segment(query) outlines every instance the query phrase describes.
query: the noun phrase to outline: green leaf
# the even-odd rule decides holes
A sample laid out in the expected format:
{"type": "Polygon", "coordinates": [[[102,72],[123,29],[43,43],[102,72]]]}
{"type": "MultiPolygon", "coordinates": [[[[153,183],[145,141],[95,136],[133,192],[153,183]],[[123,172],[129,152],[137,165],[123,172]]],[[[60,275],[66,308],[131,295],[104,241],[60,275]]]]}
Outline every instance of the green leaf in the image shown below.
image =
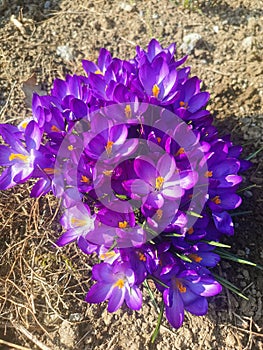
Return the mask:
{"type": "Polygon", "coordinates": [[[165,284],[165,283],[161,281],[157,278],[154,276],[150,275],[149,274],[148,279],[151,279],[155,282],[166,288],[169,288],[169,286],[165,284]]]}
{"type": "Polygon", "coordinates": [[[183,237],[183,235],[174,233],[170,233],[172,234],[163,234],[164,237],[183,237]]]}
{"type": "Polygon", "coordinates": [[[194,217],[203,218],[203,216],[195,212],[190,210],[191,211],[187,211],[187,215],[188,214],[194,217]]]}
{"type": "Polygon", "coordinates": [[[247,160],[251,160],[253,158],[259,153],[263,150],[263,147],[262,147],[250,155],[246,158],[245,159],[247,160]]]}
{"type": "Polygon", "coordinates": [[[158,313],[160,312],[160,309],[157,303],[153,293],[148,283],[147,279],[145,280],[144,280],[143,284],[146,288],[148,293],[155,308],[158,313]]]}
{"type": "Polygon", "coordinates": [[[224,278],[220,276],[215,273],[212,273],[216,280],[226,288],[228,289],[237,295],[241,297],[246,300],[249,300],[249,298],[242,294],[237,287],[224,278]]]}
{"type": "Polygon", "coordinates": [[[222,249],[215,249],[215,252],[219,255],[224,259],[230,260],[236,262],[243,264],[252,265],[250,266],[259,267],[257,268],[262,269],[263,267],[257,264],[245,259],[239,257],[229,252],[222,249]]]}
{"type": "Polygon", "coordinates": [[[215,241],[209,241],[203,240],[200,242],[204,242],[210,245],[218,247],[227,248],[231,248],[231,246],[215,241]]]}
{"type": "Polygon", "coordinates": [[[184,255],[178,254],[180,253],[175,253],[181,260],[192,263],[192,260],[186,256],[184,255]]]}
{"type": "Polygon", "coordinates": [[[230,215],[231,217],[243,215],[251,214],[254,212],[252,211],[244,211],[240,212],[230,213],[230,215]]]}
{"type": "Polygon", "coordinates": [[[164,303],[162,300],[160,312],[158,318],[156,327],[152,335],[151,339],[151,343],[154,343],[159,333],[160,328],[163,316],[164,310],[164,303]]]}

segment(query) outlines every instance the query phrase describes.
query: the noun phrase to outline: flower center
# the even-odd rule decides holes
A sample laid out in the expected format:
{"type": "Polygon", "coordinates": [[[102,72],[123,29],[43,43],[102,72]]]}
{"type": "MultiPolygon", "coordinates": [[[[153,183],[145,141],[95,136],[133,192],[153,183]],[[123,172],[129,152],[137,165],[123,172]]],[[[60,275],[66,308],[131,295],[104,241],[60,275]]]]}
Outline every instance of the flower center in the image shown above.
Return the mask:
{"type": "Polygon", "coordinates": [[[138,252],[139,260],[142,261],[146,262],[146,260],[147,260],[145,256],[142,252],[138,252]]]}
{"type": "Polygon", "coordinates": [[[185,149],[182,147],[181,146],[175,155],[176,156],[181,155],[185,153],[185,149]]]}
{"type": "Polygon", "coordinates": [[[180,107],[187,108],[188,108],[188,103],[183,101],[180,101],[179,103],[180,107]]]}
{"type": "Polygon", "coordinates": [[[112,147],[114,143],[113,141],[108,141],[106,146],[105,147],[108,157],[112,152],[112,147]]]}
{"type": "Polygon", "coordinates": [[[94,73],[98,75],[103,75],[103,72],[99,69],[94,72],[94,73]]]}
{"type": "Polygon", "coordinates": [[[216,196],[215,197],[211,199],[211,201],[218,205],[219,204],[221,203],[221,200],[219,196],[218,195],[216,196]]]}
{"type": "Polygon", "coordinates": [[[74,149],[73,145],[70,145],[67,147],[69,151],[72,151],[74,149]]]}
{"type": "Polygon", "coordinates": [[[157,220],[161,220],[161,219],[163,215],[163,210],[159,209],[156,211],[157,219],[157,220]]]}
{"type": "Polygon", "coordinates": [[[176,280],[176,286],[181,293],[185,293],[186,292],[186,288],[182,283],[182,282],[177,279],[176,280]]]}
{"type": "Polygon", "coordinates": [[[126,105],[125,110],[125,115],[127,119],[130,119],[132,114],[131,111],[131,106],[130,105],[126,105]]]}
{"type": "Polygon", "coordinates": [[[211,171],[206,171],[205,173],[205,177],[209,178],[213,176],[213,172],[211,171]]]}
{"type": "Polygon", "coordinates": [[[27,162],[29,156],[21,154],[19,154],[11,153],[9,157],[9,161],[11,161],[15,159],[20,160],[24,162],[27,162]]]}
{"type": "Polygon", "coordinates": [[[103,174],[107,176],[111,176],[113,172],[113,170],[105,170],[104,169],[103,174]]]}
{"type": "Polygon", "coordinates": [[[158,137],[156,138],[158,143],[162,142],[161,141],[161,137],[158,137]]]}
{"type": "Polygon", "coordinates": [[[188,255],[191,260],[197,262],[198,263],[203,260],[201,257],[196,254],[190,254],[188,255]]]}
{"type": "Polygon", "coordinates": [[[60,130],[57,126],[53,125],[52,124],[51,131],[56,132],[60,132],[60,130]]]}
{"type": "Polygon", "coordinates": [[[81,177],[81,182],[88,183],[90,182],[90,180],[87,176],[83,175],[81,177]]]}
{"type": "Polygon", "coordinates": [[[190,227],[187,232],[187,233],[191,235],[192,233],[193,235],[194,231],[193,227],[190,227]]]}
{"type": "Polygon", "coordinates": [[[162,187],[164,182],[164,178],[160,176],[156,178],[155,184],[155,188],[156,190],[160,190],[162,187]]]}
{"type": "Polygon", "coordinates": [[[71,224],[75,226],[76,227],[81,227],[87,225],[87,221],[82,219],[79,219],[74,217],[72,218],[71,219],[71,224]]]}
{"type": "Polygon", "coordinates": [[[114,287],[119,287],[117,288],[122,289],[123,288],[125,283],[123,279],[119,279],[115,282],[114,287]]]}
{"type": "Polygon", "coordinates": [[[123,229],[126,228],[127,228],[128,224],[128,222],[126,221],[122,221],[124,222],[119,222],[118,225],[118,227],[123,229]]]}
{"type": "Polygon", "coordinates": [[[113,251],[109,251],[104,253],[100,255],[100,259],[104,260],[105,259],[107,258],[111,258],[117,254],[112,250],[113,251]]]}
{"type": "Polygon", "coordinates": [[[154,84],[152,89],[152,93],[155,98],[159,98],[158,97],[160,90],[157,84],[154,84]]]}

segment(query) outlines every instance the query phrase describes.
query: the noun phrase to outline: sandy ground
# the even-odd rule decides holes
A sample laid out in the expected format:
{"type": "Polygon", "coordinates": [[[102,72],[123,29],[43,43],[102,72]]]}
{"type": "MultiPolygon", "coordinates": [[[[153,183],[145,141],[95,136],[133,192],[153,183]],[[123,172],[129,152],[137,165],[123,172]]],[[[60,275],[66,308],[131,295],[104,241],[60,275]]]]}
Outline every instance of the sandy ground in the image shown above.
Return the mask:
{"type": "MultiPolygon", "coordinates": [[[[82,73],[81,62],[83,58],[95,60],[100,48],[104,47],[120,58],[134,57],[136,44],[145,47],[152,37],[158,38],[164,46],[176,40],[179,57],[189,50],[188,64],[192,66],[192,75],[198,75],[203,81],[204,87],[212,94],[209,108],[215,116],[215,123],[223,134],[231,132],[234,142],[244,145],[244,157],[260,149],[263,145],[262,127],[263,123],[263,1],[246,0],[208,1],[118,1],[84,0],[44,1],[0,0],[0,120],[17,123],[31,113],[22,90],[22,83],[34,74],[41,89],[47,92],[56,76],[62,78],[68,73],[82,73]],[[192,50],[182,45],[186,34],[199,34],[200,38],[192,50]]],[[[92,349],[133,350],[141,349],[220,350],[256,350],[263,349],[262,320],[262,275],[255,268],[241,266],[235,263],[223,262],[218,268],[218,272],[240,288],[249,298],[248,302],[225,290],[211,301],[207,317],[188,316],[181,330],[175,331],[165,321],[154,346],[149,341],[155,327],[158,315],[148,295],[144,292],[144,306],[140,312],[132,312],[124,308],[113,314],[107,314],[104,305],[88,305],[83,301],[90,284],[90,263],[73,245],[57,251],[51,248],[52,244],[59,235],[60,227],[57,222],[58,206],[52,196],[37,200],[28,198],[30,184],[0,194],[0,339],[25,347],[19,349],[84,350],[92,349]]],[[[262,245],[263,224],[262,177],[263,169],[262,152],[253,158],[254,167],[245,174],[243,187],[255,186],[242,192],[243,202],[239,212],[250,211],[235,217],[236,235],[226,242],[233,246],[231,251],[262,265],[263,256],[262,245]]],[[[0,349],[10,349],[16,346],[0,345],[0,349]]]]}

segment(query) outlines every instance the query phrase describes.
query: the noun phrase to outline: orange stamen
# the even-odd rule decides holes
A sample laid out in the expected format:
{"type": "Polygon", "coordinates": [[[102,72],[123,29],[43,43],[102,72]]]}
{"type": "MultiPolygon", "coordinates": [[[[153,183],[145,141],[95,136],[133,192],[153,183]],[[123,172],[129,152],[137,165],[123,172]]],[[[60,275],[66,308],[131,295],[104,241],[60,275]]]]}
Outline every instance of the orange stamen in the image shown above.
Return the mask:
{"type": "Polygon", "coordinates": [[[110,155],[112,151],[112,147],[114,143],[113,141],[108,141],[106,146],[105,147],[108,157],[110,155]]]}
{"type": "Polygon", "coordinates": [[[57,127],[54,125],[52,125],[51,130],[51,131],[56,132],[60,132],[61,130],[57,127]]]}
{"type": "Polygon", "coordinates": [[[177,278],[176,280],[176,285],[179,290],[181,293],[185,293],[186,292],[186,288],[177,278]]]}
{"type": "Polygon", "coordinates": [[[205,173],[205,177],[207,177],[208,178],[213,176],[213,172],[211,171],[206,171],[205,173]]]}
{"type": "Polygon", "coordinates": [[[187,234],[191,234],[190,235],[194,233],[194,231],[193,227],[190,227],[187,232],[189,233],[187,234]]]}
{"type": "Polygon", "coordinates": [[[188,255],[190,259],[198,263],[203,260],[201,257],[196,254],[190,254],[188,255]]]}
{"type": "Polygon", "coordinates": [[[219,196],[215,196],[215,197],[211,199],[211,201],[218,205],[219,204],[221,203],[221,200],[219,196]]]}
{"type": "Polygon", "coordinates": [[[180,155],[185,153],[185,149],[182,147],[181,146],[175,155],[176,156],[180,155]]]}
{"type": "Polygon", "coordinates": [[[118,227],[123,229],[126,228],[127,228],[128,224],[128,222],[126,221],[122,221],[124,222],[119,222],[118,225],[118,227]]]}
{"type": "Polygon", "coordinates": [[[87,176],[83,175],[81,177],[81,182],[88,183],[90,182],[90,180],[87,176]]]}

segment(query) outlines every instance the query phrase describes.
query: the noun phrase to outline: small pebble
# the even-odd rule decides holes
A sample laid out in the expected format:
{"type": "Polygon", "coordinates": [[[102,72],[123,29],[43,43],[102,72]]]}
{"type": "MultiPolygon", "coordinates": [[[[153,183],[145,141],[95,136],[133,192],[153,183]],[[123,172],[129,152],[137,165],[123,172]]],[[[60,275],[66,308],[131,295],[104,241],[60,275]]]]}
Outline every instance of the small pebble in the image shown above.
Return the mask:
{"type": "Polygon", "coordinates": [[[51,5],[51,2],[50,1],[46,1],[44,4],[44,9],[49,9],[51,5]]]}
{"type": "Polygon", "coordinates": [[[187,54],[189,54],[193,51],[197,44],[202,38],[202,37],[200,34],[196,33],[189,33],[189,34],[183,37],[183,43],[180,47],[181,50],[187,54]]]}
{"type": "Polygon", "coordinates": [[[66,45],[64,46],[58,46],[56,52],[58,56],[59,56],[66,61],[72,61],[73,59],[73,49],[66,45]]]}
{"type": "Polygon", "coordinates": [[[127,12],[131,12],[133,8],[133,6],[127,3],[123,2],[121,2],[119,6],[120,6],[120,8],[127,12]]]}
{"type": "Polygon", "coordinates": [[[252,198],[253,197],[253,193],[251,191],[247,190],[244,191],[244,196],[247,198],[252,198]]]}
{"type": "Polygon", "coordinates": [[[219,28],[216,24],[214,27],[213,25],[213,29],[215,33],[218,33],[219,32],[219,28]]]}
{"type": "Polygon", "coordinates": [[[245,37],[247,38],[243,39],[242,43],[241,43],[244,50],[251,50],[253,43],[253,37],[249,36],[251,37],[245,37]]]}

